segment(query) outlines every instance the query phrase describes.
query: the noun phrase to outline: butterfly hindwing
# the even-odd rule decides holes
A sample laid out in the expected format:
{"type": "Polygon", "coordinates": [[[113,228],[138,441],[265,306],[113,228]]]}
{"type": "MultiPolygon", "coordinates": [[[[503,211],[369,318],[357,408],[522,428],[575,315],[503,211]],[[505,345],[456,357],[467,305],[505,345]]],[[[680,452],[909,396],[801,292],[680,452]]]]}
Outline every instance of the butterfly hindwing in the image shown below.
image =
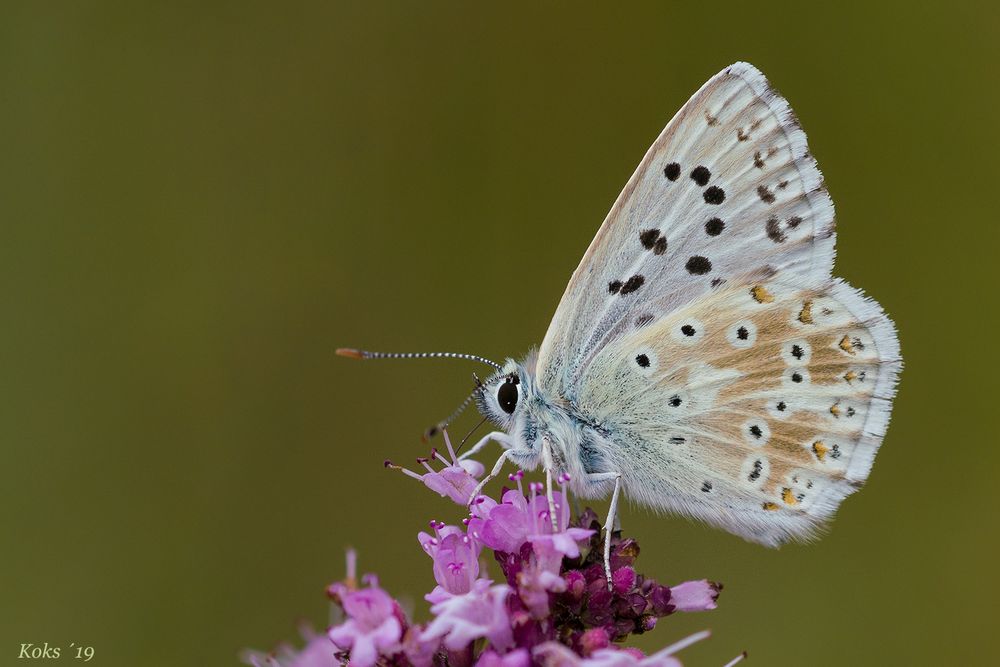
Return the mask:
{"type": "Polygon", "coordinates": [[[657,318],[731,280],[745,274],[794,273],[815,284],[829,277],[834,253],[833,208],[814,160],[808,153],[806,139],[786,101],[771,89],[763,75],[751,65],[737,62],[711,79],[692,97],[658,137],[623,190],[570,281],[539,352],[539,384],[544,388],[572,400],[575,388],[597,350],[653,318],[657,318]]]}
{"type": "Polygon", "coordinates": [[[838,279],[810,289],[776,279],[729,284],[684,308],[633,331],[603,348],[594,358],[578,391],[577,408],[615,435],[615,455],[631,494],[646,504],[698,517],[752,540],[772,545],[811,534],[833,513],[842,499],[865,481],[887,425],[896,378],[901,364],[894,327],[877,304],[838,279]]]}

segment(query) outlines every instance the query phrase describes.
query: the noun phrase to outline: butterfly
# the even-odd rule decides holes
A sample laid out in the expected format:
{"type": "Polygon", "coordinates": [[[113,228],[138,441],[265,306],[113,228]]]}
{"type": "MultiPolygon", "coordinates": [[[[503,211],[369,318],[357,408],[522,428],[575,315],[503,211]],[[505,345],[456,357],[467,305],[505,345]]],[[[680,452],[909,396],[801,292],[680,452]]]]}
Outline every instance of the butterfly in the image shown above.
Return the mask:
{"type": "Polygon", "coordinates": [[[522,360],[498,364],[474,355],[447,353],[401,354],[338,350],[354,357],[449,356],[484,361],[497,371],[472,394],[482,414],[501,428],[473,445],[467,456],[495,441],[505,449],[484,484],[507,462],[569,476],[571,489],[583,498],[612,496],[606,530],[612,530],[620,493],[647,507],[693,518],[769,547],[813,537],[831,518],[843,499],[864,484],[885,433],[902,361],[894,325],[875,301],[831,274],[835,246],[834,208],[804,134],[790,107],[753,65],[737,62],[710,79],[682,108],[659,135],[624,188],[570,280],[540,347],[522,360]]]}

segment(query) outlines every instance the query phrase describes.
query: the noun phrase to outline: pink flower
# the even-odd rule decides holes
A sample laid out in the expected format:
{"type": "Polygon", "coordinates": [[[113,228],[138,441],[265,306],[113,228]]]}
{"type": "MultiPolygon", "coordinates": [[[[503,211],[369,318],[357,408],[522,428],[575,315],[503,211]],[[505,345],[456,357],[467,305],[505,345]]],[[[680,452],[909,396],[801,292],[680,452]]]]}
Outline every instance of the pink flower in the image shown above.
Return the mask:
{"type": "Polygon", "coordinates": [[[494,649],[504,651],[511,647],[513,640],[506,604],[510,588],[505,585],[490,586],[491,581],[480,579],[475,582],[471,590],[463,595],[452,596],[432,606],[431,611],[435,616],[422,635],[423,640],[443,638],[444,646],[450,650],[460,650],[479,638],[487,638],[494,649]]]}
{"type": "Polygon", "coordinates": [[[574,559],[580,555],[579,542],[589,539],[594,534],[593,530],[574,527],[569,527],[569,509],[563,492],[553,491],[553,504],[556,510],[556,531],[554,529],[547,495],[540,493],[542,485],[534,482],[529,486],[531,498],[525,498],[520,482],[523,471],[510,476],[512,481],[518,482],[518,490],[508,490],[503,496],[501,504],[473,507],[475,517],[469,521],[469,532],[492,549],[515,554],[526,540],[574,559]]]}
{"type": "Polygon", "coordinates": [[[435,529],[436,537],[423,532],[418,535],[418,539],[424,549],[433,559],[433,573],[438,586],[424,598],[434,604],[441,602],[451,596],[464,594],[470,591],[479,574],[479,554],[481,548],[457,526],[449,526],[433,521],[431,526],[435,529]]]}
{"type": "Polygon", "coordinates": [[[670,604],[674,606],[676,610],[685,612],[713,610],[717,607],[716,602],[721,588],[718,584],[705,580],[695,580],[686,582],[670,587],[670,604]]]}
{"type": "Polygon", "coordinates": [[[336,593],[348,618],[345,622],[328,630],[329,638],[342,650],[350,650],[351,666],[356,667],[372,667],[381,652],[397,648],[402,635],[402,625],[397,617],[393,599],[377,585],[373,577],[368,588],[353,590],[337,589],[336,593]]]}
{"type": "Polygon", "coordinates": [[[563,554],[546,544],[537,544],[532,546],[532,554],[523,568],[516,575],[517,588],[520,599],[536,619],[545,619],[550,613],[549,593],[564,592],[567,588],[566,581],[560,576],[563,554]]]}
{"type": "Polygon", "coordinates": [[[409,662],[414,667],[432,667],[434,656],[440,648],[440,641],[436,639],[425,640],[422,636],[422,629],[418,626],[411,626],[404,636],[402,643],[402,650],[409,662]]]}
{"type": "MultiPolygon", "coordinates": [[[[594,534],[593,530],[569,526],[570,514],[567,500],[564,492],[555,491],[552,495],[556,521],[554,527],[551,515],[551,509],[547,496],[541,492],[543,488],[539,482],[531,485],[531,496],[528,510],[536,519],[535,530],[527,537],[536,548],[543,545],[570,558],[575,558],[580,555],[579,542],[589,539],[594,534]]],[[[560,479],[568,481],[569,477],[564,474],[560,479]]]]}
{"type": "Polygon", "coordinates": [[[680,660],[672,656],[663,656],[659,657],[653,656],[645,657],[633,651],[609,648],[595,651],[593,655],[582,662],[583,667],[683,667],[680,660]]]}
{"type": "Polygon", "coordinates": [[[305,646],[300,652],[287,645],[281,647],[273,653],[265,654],[255,651],[248,651],[243,654],[242,658],[244,662],[252,667],[327,667],[339,663],[335,656],[338,650],[326,634],[317,634],[308,628],[304,628],[302,633],[307,642],[305,646]]]}
{"type": "Polygon", "coordinates": [[[598,650],[609,648],[611,645],[611,639],[607,631],[601,626],[596,628],[591,628],[581,633],[578,643],[580,651],[584,656],[588,656],[598,650]]]}
{"type": "Polygon", "coordinates": [[[468,523],[469,533],[486,545],[495,550],[511,553],[516,553],[534,527],[529,515],[527,501],[519,490],[508,490],[503,494],[502,503],[498,504],[490,499],[481,499],[472,505],[473,516],[468,523]]]}
{"type": "MultiPolygon", "coordinates": [[[[638,649],[610,647],[595,650],[590,657],[582,658],[564,645],[552,641],[543,643],[533,649],[533,654],[544,667],[683,667],[681,662],[673,654],[709,636],[709,631],[703,631],[689,636],[649,656],[645,656],[638,649]]],[[[744,656],[740,656],[725,667],[730,667],[743,659],[744,656]]]]}
{"type": "MultiPolygon", "coordinates": [[[[348,666],[402,665],[430,667],[443,662],[471,667],[682,667],[675,653],[708,635],[701,632],[652,655],[619,644],[630,635],[651,631],[659,620],[677,611],[714,610],[721,586],[706,580],[687,581],[670,588],[640,573],[634,566],[641,551],[636,540],[610,533],[610,583],[605,568],[602,525],[590,508],[571,521],[565,487],[568,475],[559,476],[560,491],[545,493],[540,482],[523,489],[521,470],[509,477],[518,487],[504,492],[500,502],[481,494],[469,503],[470,518],[462,520],[468,528],[431,521],[431,531],[418,534],[418,541],[430,557],[436,586],[425,598],[431,603],[432,619],[425,624],[413,624],[371,574],[363,578],[363,588],[358,588],[355,552],[348,550],[346,578],[329,586],[328,593],[347,618],[323,635],[306,634],[307,644],[300,652],[285,646],[273,653],[245,652],[242,659],[254,667],[331,667],[348,661],[348,666]],[[484,546],[491,548],[506,582],[498,585],[482,577],[479,560],[484,546]]],[[[428,473],[403,472],[464,506],[477,484],[478,464],[460,463],[452,450],[450,459],[434,452],[429,459],[418,459],[428,473]],[[435,472],[429,462],[443,460],[445,468],[435,472]]]]}
{"type": "Polygon", "coordinates": [[[537,646],[532,649],[533,655],[540,664],[544,667],[578,667],[583,659],[567,646],[555,641],[548,641],[537,646]]]}
{"type": "Polygon", "coordinates": [[[487,650],[481,655],[476,663],[476,667],[528,667],[530,664],[530,656],[527,650],[522,648],[513,651],[505,655],[501,656],[492,650],[487,650]]]}
{"type": "Polygon", "coordinates": [[[405,474],[420,481],[433,491],[444,497],[448,497],[457,503],[464,506],[468,503],[478,484],[478,478],[484,474],[484,467],[479,463],[470,459],[458,460],[446,430],[443,434],[452,460],[434,448],[429,458],[418,458],[417,462],[428,471],[422,475],[397,465],[388,460],[383,463],[388,468],[399,470],[405,474]],[[430,464],[431,460],[441,460],[447,465],[439,471],[435,471],[430,464]]]}

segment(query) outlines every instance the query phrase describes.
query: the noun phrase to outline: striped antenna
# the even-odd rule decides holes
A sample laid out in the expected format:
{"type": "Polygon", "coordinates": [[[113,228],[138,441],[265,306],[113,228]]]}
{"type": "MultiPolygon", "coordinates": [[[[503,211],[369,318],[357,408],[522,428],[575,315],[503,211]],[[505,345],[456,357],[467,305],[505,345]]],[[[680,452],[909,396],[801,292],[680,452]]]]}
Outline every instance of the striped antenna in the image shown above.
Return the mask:
{"type": "Polygon", "coordinates": [[[470,354],[447,352],[399,353],[375,352],[348,348],[337,348],[336,355],[357,359],[404,358],[451,358],[477,361],[491,366],[502,373],[503,367],[499,364],[480,356],[470,354]]]}
{"type": "Polygon", "coordinates": [[[423,442],[428,442],[452,423],[468,406],[482,390],[483,384],[477,375],[473,374],[474,381],[476,385],[474,389],[452,413],[447,418],[428,428],[425,432],[422,438],[423,442]]]}

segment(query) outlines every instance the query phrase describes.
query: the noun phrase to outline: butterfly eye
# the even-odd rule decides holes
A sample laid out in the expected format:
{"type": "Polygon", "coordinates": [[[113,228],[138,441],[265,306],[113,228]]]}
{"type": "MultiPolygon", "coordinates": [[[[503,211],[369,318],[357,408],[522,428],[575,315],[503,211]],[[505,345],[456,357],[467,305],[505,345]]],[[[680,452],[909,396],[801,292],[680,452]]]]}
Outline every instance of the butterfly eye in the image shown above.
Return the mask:
{"type": "Polygon", "coordinates": [[[516,383],[509,379],[500,385],[497,391],[497,400],[499,405],[504,412],[508,414],[513,414],[517,404],[518,398],[518,391],[516,383]]]}

